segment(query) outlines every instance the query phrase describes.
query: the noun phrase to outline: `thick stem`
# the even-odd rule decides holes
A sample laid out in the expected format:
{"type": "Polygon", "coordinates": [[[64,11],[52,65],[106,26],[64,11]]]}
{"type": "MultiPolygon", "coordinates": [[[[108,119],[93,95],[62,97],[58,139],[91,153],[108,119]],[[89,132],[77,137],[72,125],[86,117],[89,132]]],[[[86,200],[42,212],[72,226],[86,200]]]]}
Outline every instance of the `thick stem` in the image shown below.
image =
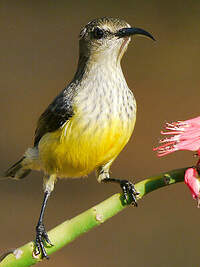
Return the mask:
{"type": "MultiPolygon", "coordinates": [[[[49,255],[55,252],[75,239],[82,234],[88,231],[92,228],[99,225],[118,213],[119,212],[124,209],[127,205],[122,194],[116,194],[79,215],[73,218],[62,223],[47,233],[54,246],[50,247],[46,247],[46,250],[49,255]]],[[[141,199],[145,195],[150,192],[162,187],[179,182],[184,181],[184,172],[190,167],[186,168],[174,170],[164,173],[146,179],[134,185],[136,189],[140,194],[137,199],[141,199]]],[[[5,257],[0,263],[0,267],[21,267],[30,266],[40,261],[41,261],[41,255],[36,256],[38,257],[33,257],[33,250],[34,246],[33,242],[30,242],[25,245],[17,249],[12,253],[5,257]]]]}

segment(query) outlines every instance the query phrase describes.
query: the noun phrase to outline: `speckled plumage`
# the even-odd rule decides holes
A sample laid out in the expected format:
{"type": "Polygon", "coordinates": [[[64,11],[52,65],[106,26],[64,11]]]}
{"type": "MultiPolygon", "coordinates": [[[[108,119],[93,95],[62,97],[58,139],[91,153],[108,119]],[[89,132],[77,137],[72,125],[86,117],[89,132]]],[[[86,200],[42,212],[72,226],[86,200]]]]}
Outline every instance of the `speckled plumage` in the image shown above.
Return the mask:
{"type": "Polygon", "coordinates": [[[128,87],[121,71],[120,65],[113,66],[107,65],[94,66],[94,70],[91,68],[90,70],[78,84],[76,88],[78,92],[73,99],[73,106],[74,114],[65,125],[54,132],[45,135],[41,140],[39,144],[40,157],[45,167],[45,171],[50,174],[55,172],[60,177],[75,177],[84,176],[93,170],[111,161],[117,156],[129,139],[133,130],[136,114],[136,104],[132,93],[128,87]]]}

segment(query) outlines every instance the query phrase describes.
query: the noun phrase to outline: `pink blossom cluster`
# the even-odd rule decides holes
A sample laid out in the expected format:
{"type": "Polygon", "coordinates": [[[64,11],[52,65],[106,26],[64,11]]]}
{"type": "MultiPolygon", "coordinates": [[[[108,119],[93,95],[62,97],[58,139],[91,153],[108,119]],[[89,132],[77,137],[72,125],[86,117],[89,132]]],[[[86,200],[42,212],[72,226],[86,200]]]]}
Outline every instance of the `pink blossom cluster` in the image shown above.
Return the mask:
{"type": "Polygon", "coordinates": [[[185,173],[185,178],[184,176],[185,183],[189,188],[192,194],[193,198],[198,201],[198,207],[200,207],[200,117],[184,121],[180,121],[166,124],[166,132],[162,131],[161,132],[162,135],[166,136],[164,139],[160,140],[160,146],[153,150],[158,152],[158,156],[163,156],[178,150],[184,150],[197,151],[198,161],[195,167],[187,169],[185,173]]]}

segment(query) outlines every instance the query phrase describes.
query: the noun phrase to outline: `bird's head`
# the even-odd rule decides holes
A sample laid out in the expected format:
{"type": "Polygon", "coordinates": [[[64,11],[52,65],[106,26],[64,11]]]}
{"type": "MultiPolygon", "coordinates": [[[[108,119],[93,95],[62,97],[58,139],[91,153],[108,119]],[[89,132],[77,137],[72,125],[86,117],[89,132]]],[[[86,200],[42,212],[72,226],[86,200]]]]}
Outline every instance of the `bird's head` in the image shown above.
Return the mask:
{"type": "Polygon", "coordinates": [[[132,36],[137,34],[142,35],[155,40],[151,34],[144,30],[139,28],[131,27],[128,23],[123,20],[114,18],[106,17],[98,18],[91,21],[81,30],[80,35],[80,55],[87,57],[92,57],[92,60],[97,60],[113,58],[115,62],[120,62],[123,55],[127,48],[132,36]]]}

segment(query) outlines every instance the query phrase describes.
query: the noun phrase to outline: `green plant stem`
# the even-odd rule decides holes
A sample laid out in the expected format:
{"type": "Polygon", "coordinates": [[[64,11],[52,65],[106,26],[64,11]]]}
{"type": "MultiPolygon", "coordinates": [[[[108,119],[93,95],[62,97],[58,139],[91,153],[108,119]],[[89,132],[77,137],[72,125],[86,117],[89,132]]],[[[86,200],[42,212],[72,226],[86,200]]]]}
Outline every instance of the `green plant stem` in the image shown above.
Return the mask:
{"type": "MultiPolygon", "coordinates": [[[[73,218],[62,223],[48,232],[49,237],[54,246],[45,248],[49,256],[50,255],[66,245],[82,234],[87,232],[92,228],[99,225],[107,220],[122,210],[128,205],[125,201],[123,195],[118,193],[114,195],[97,205],[91,208],[79,215],[73,218]]],[[[157,175],[146,179],[134,185],[136,189],[139,193],[138,199],[140,199],[148,193],[162,187],[179,182],[184,181],[184,175],[186,168],[182,168],[157,175]]],[[[16,249],[11,253],[6,256],[0,263],[0,267],[24,267],[30,266],[40,261],[41,261],[40,255],[36,257],[33,254],[34,242],[30,242],[25,245],[16,249]]]]}

